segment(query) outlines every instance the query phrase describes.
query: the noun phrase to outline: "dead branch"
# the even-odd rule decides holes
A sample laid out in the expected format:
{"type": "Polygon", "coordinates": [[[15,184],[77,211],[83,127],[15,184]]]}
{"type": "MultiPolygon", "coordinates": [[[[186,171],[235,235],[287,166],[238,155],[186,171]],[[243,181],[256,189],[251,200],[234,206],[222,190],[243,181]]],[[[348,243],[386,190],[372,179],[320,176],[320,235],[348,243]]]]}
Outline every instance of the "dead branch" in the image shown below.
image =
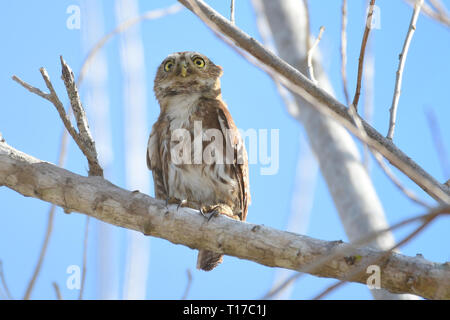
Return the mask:
{"type": "Polygon", "coordinates": [[[39,89],[32,86],[15,76],[12,76],[13,80],[17,82],[30,91],[51,102],[57,110],[66,128],[80,149],[86,157],[89,165],[89,175],[94,176],[103,176],[103,170],[99,164],[97,152],[95,147],[95,143],[90,132],[85,112],[81,102],[75,82],[74,76],[72,71],[61,56],[62,76],[70,102],[73,111],[77,122],[78,132],[72,124],[68,115],[63,105],[56,92],[45,68],[41,68],[40,71],[43,78],[50,93],[45,93],[39,89]]]}
{"type": "Polygon", "coordinates": [[[372,23],[375,0],[370,0],[369,8],[366,23],[365,30],[363,36],[358,63],[357,84],[353,101],[352,103],[357,111],[360,94],[362,79],[363,70],[364,64],[365,52],[368,39],[370,31],[372,27],[372,23]]]}
{"type": "Polygon", "coordinates": [[[421,8],[423,4],[424,0],[417,0],[415,4],[413,13],[408,30],[404,43],[402,51],[399,56],[399,62],[398,69],[396,73],[396,80],[394,93],[392,103],[390,110],[390,116],[389,127],[388,131],[387,138],[392,140],[393,139],[396,123],[396,118],[402,83],[404,67],[405,67],[406,59],[413,35],[416,29],[416,24],[421,8]]]}

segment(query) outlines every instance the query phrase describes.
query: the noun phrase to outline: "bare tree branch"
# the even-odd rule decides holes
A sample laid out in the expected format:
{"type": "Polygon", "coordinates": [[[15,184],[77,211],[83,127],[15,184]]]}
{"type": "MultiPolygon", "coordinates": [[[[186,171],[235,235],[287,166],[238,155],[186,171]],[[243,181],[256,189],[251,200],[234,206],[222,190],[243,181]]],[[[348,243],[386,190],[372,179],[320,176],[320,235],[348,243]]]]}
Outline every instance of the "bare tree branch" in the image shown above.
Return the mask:
{"type": "MultiPolygon", "coordinates": [[[[138,231],[145,234],[166,239],[176,244],[182,244],[194,249],[205,249],[253,261],[268,266],[286,268],[302,272],[302,266],[342,248],[348,248],[354,257],[359,257],[356,262],[346,256],[339,256],[310,273],[317,276],[341,279],[353,268],[358,267],[374,257],[382,256],[385,252],[368,248],[358,248],[340,241],[334,242],[323,241],[250,223],[240,222],[220,216],[208,222],[197,210],[185,208],[178,210],[176,205],[165,206],[165,202],[157,200],[138,192],[130,192],[116,186],[100,177],[83,177],[23,153],[9,146],[5,143],[0,143],[0,186],[5,186],[24,195],[40,199],[90,216],[111,224],[138,231]]],[[[380,285],[389,291],[399,293],[407,292],[420,295],[425,298],[450,299],[450,266],[409,257],[392,252],[379,264],[384,267],[380,285]]],[[[353,282],[366,283],[367,277],[366,275],[353,279],[353,282]]]]}
{"type": "Polygon", "coordinates": [[[88,215],[86,221],[85,226],[84,239],[83,244],[83,248],[82,269],[82,273],[81,282],[78,299],[81,300],[83,299],[84,290],[85,286],[86,278],[87,254],[88,241],[89,227],[89,217],[88,215]]]}
{"type": "Polygon", "coordinates": [[[94,176],[103,176],[103,170],[98,161],[98,157],[94,141],[90,132],[85,112],[80,100],[73,73],[61,56],[62,76],[70,102],[73,111],[77,122],[78,132],[72,124],[68,115],[66,112],[62,103],[54,89],[47,72],[44,68],[40,69],[41,74],[50,92],[49,94],[44,93],[39,89],[32,86],[15,76],[12,77],[14,81],[19,83],[31,92],[36,94],[51,102],[57,110],[66,128],[81,150],[88,160],[89,168],[89,175],[94,176]]]}
{"type": "MultiPolygon", "coordinates": [[[[363,72],[363,80],[365,85],[364,102],[364,109],[362,118],[368,123],[372,125],[373,115],[374,111],[375,83],[374,77],[375,73],[375,58],[372,47],[373,38],[369,38],[367,46],[366,52],[365,66],[363,72]]],[[[363,163],[368,172],[370,172],[371,164],[370,152],[368,147],[364,144],[363,159],[363,163]]]]}
{"type": "Polygon", "coordinates": [[[181,299],[182,300],[186,300],[188,296],[189,292],[191,288],[192,282],[192,274],[189,268],[188,270],[187,268],[186,272],[187,278],[187,282],[185,290],[183,295],[181,299]]]}
{"type": "Polygon", "coordinates": [[[399,62],[398,69],[396,73],[396,78],[395,89],[393,97],[392,104],[390,110],[390,118],[389,127],[388,131],[387,138],[392,140],[393,138],[395,129],[398,104],[400,96],[404,69],[408,52],[411,42],[414,33],[416,29],[416,24],[421,8],[423,4],[424,0],[417,0],[414,9],[405,41],[403,47],[402,51],[399,56],[399,62]]]}
{"type": "Polygon", "coordinates": [[[231,0],[230,7],[230,22],[234,24],[235,24],[235,0],[231,0]]]}
{"type": "Polygon", "coordinates": [[[361,45],[359,60],[358,67],[357,80],[357,84],[353,102],[352,102],[356,110],[358,109],[358,104],[360,95],[362,78],[363,72],[365,53],[365,51],[370,31],[372,27],[372,23],[375,0],[370,0],[369,8],[366,23],[365,29],[361,45]]]}
{"type": "Polygon", "coordinates": [[[52,285],[55,291],[56,296],[58,300],[63,300],[59,286],[56,282],[53,282],[52,285]]]}
{"type": "MultiPolygon", "coordinates": [[[[10,300],[13,300],[13,298],[8,287],[5,277],[3,269],[3,263],[0,259],[0,282],[5,290],[6,298],[10,300]]],[[[2,143],[1,140],[0,143],[2,143]]]]}
{"type": "Polygon", "coordinates": [[[53,228],[53,224],[56,206],[52,204],[49,210],[47,226],[45,235],[44,239],[37,264],[35,268],[31,279],[28,284],[26,291],[23,298],[25,300],[29,300],[33,289],[42,266],[47,250],[49,242],[53,228]]]}
{"type": "Polygon", "coordinates": [[[307,61],[309,77],[317,86],[317,81],[314,75],[313,63],[313,59],[312,59],[314,52],[315,49],[318,45],[322,37],[325,27],[323,26],[320,27],[319,33],[316,39],[313,44],[309,49],[307,53],[307,61]]]}

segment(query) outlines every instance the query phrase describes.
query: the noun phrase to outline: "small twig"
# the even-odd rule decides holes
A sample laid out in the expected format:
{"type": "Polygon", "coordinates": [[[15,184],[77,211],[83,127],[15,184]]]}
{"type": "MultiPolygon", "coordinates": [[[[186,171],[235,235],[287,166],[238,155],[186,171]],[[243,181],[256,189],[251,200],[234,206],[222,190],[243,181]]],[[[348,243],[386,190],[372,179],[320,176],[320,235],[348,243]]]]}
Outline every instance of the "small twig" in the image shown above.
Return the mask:
{"type": "Polygon", "coordinates": [[[71,135],[72,137],[76,137],[78,133],[77,133],[75,128],[72,125],[61,102],[55,92],[50,80],[47,72],[44,68],[40,68],[41,74],[46,84],[50,91],[50,93],[45,93],[41,91],[41,90],[30,85],[14,75],[12,79],[20,84],[28,90],[33,93],[49,101],[54,105],[58,112],[67,130],[71,135]]]}
{"type": "Polygon", "coordinates": [[[80,290],[78,299],[81,300],[83,299],[83,295],[84,291],[86,277],[87,257],[88,238],[89,224],[90,218],[88,215],[86,218],[85,232],[84,235],[83,255],[82,266],[82,274],[80,290]]]}
{"type": "MultiPolygon", "coordinates": [[[[34,87],[25,82],[16,76],[12,76],[12,79],[20,84],[29,91],[51,102],[52,102],[51,98],[51,94],[46,93],[37,88],[34,87]]],[[[44,74],[47,75],[47,73],[44,74]]]]}
{"type": "Polygon", "coordinates": [[[394,92],[392,103],[390,110],[390,117],[389,128],[387,138],[392,140],[393,139],[396,122],[397,109],[401,91],[402,81],[404,68],[408,52],[413,35],[416,29],[416,24],[421,8],[423,4],[424,0],[417,0],[415,4],[414,11],[410,23],[409,28],[403,47],[401,54],[399,56],[399,62],[398,69],[396,75],[395,91],[394,92]]]}
{"type": "Polygon", "coordinates": [[[63,300],[59,286],[56,282],[53,282],[52,285],[55,291],[56,296],[58,300],[63,300]]]}
{"type": "Polygon", "coordinates": [[[361,46],[358,68],[357,83],[355,95],[353,100],[353,104],[356,110],[358,109],[358,105],[361,89],[362,76],[364,63],[365,51],[372,23],[375,0],[371,0],[369,5],[369,9],[367,17],[365,29],[361,46]]]}
{"type": "Polygon", "coordinates": [[[95,143],[90,132],[86,114],[82,105],[75,82],[75,78],[71,69],[61,56],[60,58],[62,69],[62,76],[74,115],[77,122],[77,126],[79,131],[76,141],[89,163],[89,176],[99,176],[103,177],[103,170],[99,163],[95,143]]]}
{"type": "Polygon", "coordinates": [[[322,26],[320,28],[319,34],[317,38],[307,53],[307,63],[308,67],[309,77],[316,85],[318,84],[316,78],[315,80],[314,71],[312,58],[316,47],[317,47],[322,37],[325,28],[326,27],[322,26]]]}
{"type": "Polygon", "coordinates": [[[342,0],[342,12],[341,35],[341,51],[340,49],[341,55],[341,74],[344,94],[347,107],[350,103],[349,92],[348,93],[347,74],[346,70],[347,62],[347,34],[346,30],[347,26],[347,0],[342,0]]]}
{"type": "Polygon", "coordinates": [[[70,101],[73,110],[76,118],[79,132],[77,132],[64,108],[64,107],[56,92],[45,68],[40,69],[41,74],[50,92],[49,94],[45,93],[38,89],[24,82],[16,76],[13,76],[13,80],[19,83],[31,92],[36,94],[49,101],[55,106],[67,130],[77,144],[80,149],[87,158],[89,166],[89,175],[94,176],[103,176],[103,171],[98,161],[97,152],[95,148],[95,144],[90,133],[85,113],[80,101],[73,74],[70,68],[61,57],[62,75],[70,101]]]}
{"type": "Polygon", "coordinates": [[[185,290],[183,295],[181,299],[182,300],[186,300],[188,296],[192,283],[192,274],[190,270],[191,269],[187,269],[186,271],[187,277],[187,282],[185,290]]]}
{"type": "Polygon", "coordinates": [[[53,228],[54,215],[56,207],[55,205],[51,205],[48,215],[48,219],[45,237],[41,249],[38,261],[35,268],[31,279],[28,284],[26,291],[23,298],[25,300],[29,300],[33,289],[41,269],[47,250],[49,242],[53,228]]]}
{"type": "Polygon", "coordinates": [[[6,294],[7,299],[12,300],[13,300],[13,298],[11,294],[7,284],[6,281],[4,274],[3,267],[3,263],[1,259],[0,261],[0,278],[1,284],[2,284],[6,294]]]}
{"type": "Polygon", "coordinates": [[[230,22],[233,24],[235,24],[235,0],[231,0],[230,7],[230,22]]]}

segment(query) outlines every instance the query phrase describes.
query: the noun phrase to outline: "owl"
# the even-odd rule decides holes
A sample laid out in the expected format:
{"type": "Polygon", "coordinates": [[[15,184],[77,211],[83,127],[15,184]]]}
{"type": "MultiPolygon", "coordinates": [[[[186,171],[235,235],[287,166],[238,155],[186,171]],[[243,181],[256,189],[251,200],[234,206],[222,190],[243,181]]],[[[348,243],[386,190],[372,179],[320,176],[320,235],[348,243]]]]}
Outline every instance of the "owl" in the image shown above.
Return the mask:
{"type": "MultiPolygon", "coordinates": [[[[209,218],[217,214],[223,214],[237,220],[245,221],[250,200],[247,155],[241,136],[221,95],[220,78],[223,72],[221,67],[215,64],[205,56],[196,52],[177,52],[168,56],[158,67],[154,83],[154,92],[160,107],[160,114],[151,131],[147,149],[147,166],[152,172],[156,198],[165,200],[169,203],[176,203],[180,206],[186,206],[196,209],[209,218]]],[[[196,268],[209,272],[222,262],[223,254],[199,249],[196,268]]]]}

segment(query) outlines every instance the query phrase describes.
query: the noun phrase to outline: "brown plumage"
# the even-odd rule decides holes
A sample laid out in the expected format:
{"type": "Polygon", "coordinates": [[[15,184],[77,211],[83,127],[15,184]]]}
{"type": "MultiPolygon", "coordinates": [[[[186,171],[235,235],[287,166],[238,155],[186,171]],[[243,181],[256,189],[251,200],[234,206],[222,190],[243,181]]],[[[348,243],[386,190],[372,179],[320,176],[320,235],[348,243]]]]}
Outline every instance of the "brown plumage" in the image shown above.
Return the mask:
{"type": "MultiPolygon", "coordinates": [[[[238,220],[245,221],[250,200],[247,156],[243,142],[226,105],[221,98],[220,78],[223,69],[216,65],[205,56],[195,52],[179,52],[170,55],[162,62],[157,71],[154,84],[154,91],[160,106],[160,115],[153,127],[149,138],[147,156],[147,164],[153,175],[156,198],[164,199],[172,203],[181,203],[204,212],[224,214],[238,220]]],[[[222,262],[222,254],[200,249],[197,262],[197,268],[207,271],[211,270],[222,262]]]]}

